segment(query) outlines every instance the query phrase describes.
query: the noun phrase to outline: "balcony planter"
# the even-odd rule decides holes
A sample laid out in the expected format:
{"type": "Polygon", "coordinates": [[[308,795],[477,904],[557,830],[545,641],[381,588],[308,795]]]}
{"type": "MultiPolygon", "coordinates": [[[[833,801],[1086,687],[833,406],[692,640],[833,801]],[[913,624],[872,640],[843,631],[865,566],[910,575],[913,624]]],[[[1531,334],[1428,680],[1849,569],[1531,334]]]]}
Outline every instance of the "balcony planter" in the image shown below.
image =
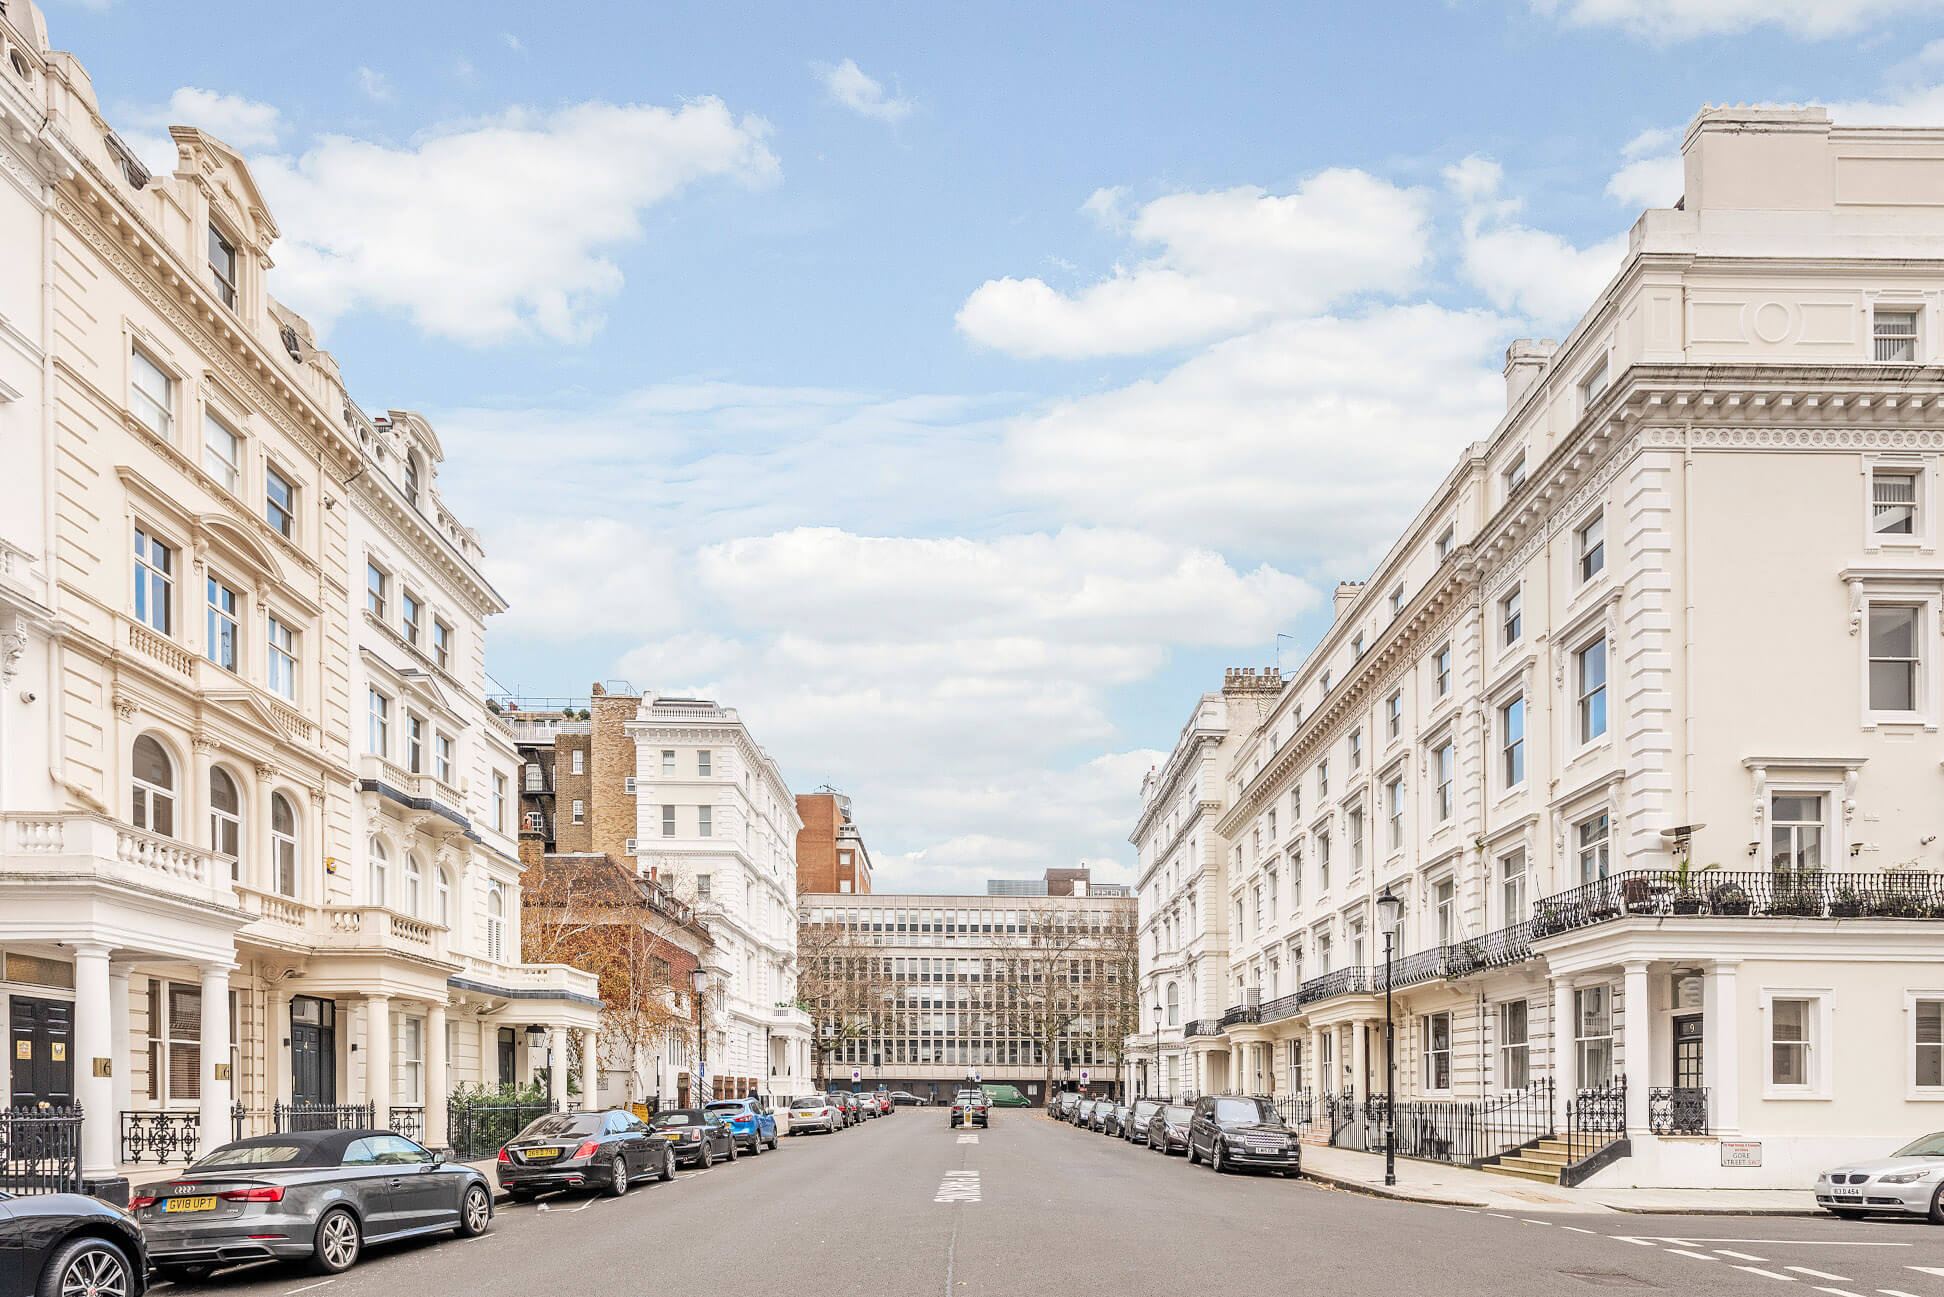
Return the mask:
{"type": "Polygon", "coordinates": [[[1830,914],[1834,917],[1860,917],[1864,910],[1864,902],[1862,896],[1853,888],[1845,886],[1837,890],[1830,904],[1830,914]]]}
{"type": "Polygon", "coordinates": [[[1739,886],[1726,882],[1712,889],[1709,900],[1711,910],[1715,915],[1746,916],[1752,913],[1752,905],[1748,896],[1739,886]]]}
{"type": "Polygon", "coordinates": [[[1865,903],[1864,912],[1873,917],[1906,918],[1919,918],[1925,916],[1926,908],[1916,895],[1894,891],[1873,896],[1865,903]]]}
{"type": "Polygon", "coordinates": [[[1775,871],[1774,899],[1770,909],[1773,914],[1782,916],[1815,917],[1821,914],[1822,874],[1820,870],[1806,869],[1797,871],[1784,869],[1775,871]]]}
{"type": "Polygon", "coordinates": [[[1677,893],[1673,899],[1671,905],[1672,913],[1676,915],[1698,915],[1702,908],[1702,901],[1700,896],[1690,893],[1677,893]]]}
{"type": "Polygon", "coordinates": [[[1651,885],[1648,879],[1638,876],[1623,878],[1621,892],[1624,905],[1627,913],[1636,915],[1653,913],[1656,908],[1651,885]]]}

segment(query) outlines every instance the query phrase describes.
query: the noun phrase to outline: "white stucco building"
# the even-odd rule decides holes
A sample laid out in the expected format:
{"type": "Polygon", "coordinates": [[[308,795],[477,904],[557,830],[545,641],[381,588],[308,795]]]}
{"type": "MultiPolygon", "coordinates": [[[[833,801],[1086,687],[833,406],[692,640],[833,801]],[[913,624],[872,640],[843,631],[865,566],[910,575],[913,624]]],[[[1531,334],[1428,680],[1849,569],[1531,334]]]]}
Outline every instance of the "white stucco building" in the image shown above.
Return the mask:
{"type": "Polygon", "coordinates": [[[666,697],[649,692],[626,729],[637,750],[634,783],[638,830],[632,846],[641,872],[667,883],[706,922],[714,945],[706,956],[714,979],[707,998],[706,1057],[709,1091],[718,1097],[756,1093],[785,1096],[811,1089],[810,1018],[796,1003],[796,843],[801,824],[794,799],[773,759],[755,742],[736,710],[710,700],[666,697]]]}
{"type": "MultiPolygon", "coordinates": [[[[1937,518],[1944,412],[1944,130],[1832,126],[1823,110],[1721,109],[1701,113],[1685,136],[1685,200],[1639,218],[1622,269],[1562,342],[1517,342],[1508,350],[1506,416],[1466,451],[1367,580],[1339,589],[1334,623],[1258,725],[1223,749],[1225,792],[1213,834],[1227,843],[1229,1077],[1236,1088],[1292,1096],[1382,1094],[1383,950],[1376,901],[1387,892],[1405,903],[1395,937],[1399,1096],[1491,1104],[1549,1086],[1558,1130],[1593,1129],[1595,1153],[1567,1171],[1605,1184],[1799,1186],[1836,1159],[1883,1151],[1937,1124],[1944,1098],[1944,933],[1940,633],[1944,585],[1937,518]]],[[[1534,1157],[1513,1168],[1548,1177],[1560,1168],[1534,1157]]]]}

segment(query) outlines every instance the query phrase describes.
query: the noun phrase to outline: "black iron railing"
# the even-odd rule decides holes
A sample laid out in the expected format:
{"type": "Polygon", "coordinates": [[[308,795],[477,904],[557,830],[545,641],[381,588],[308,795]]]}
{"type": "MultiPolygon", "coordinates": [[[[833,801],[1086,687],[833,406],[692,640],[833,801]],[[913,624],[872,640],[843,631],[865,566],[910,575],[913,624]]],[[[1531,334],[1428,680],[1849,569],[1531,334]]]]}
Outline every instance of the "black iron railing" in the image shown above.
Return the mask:
{"type": "MultiPolygon", "coordinates": [[[[1396,987],[1403,987],[1443,977],[1445,973],[1447,947],[1438,946],[1393,959],[1391,971],[1391,984],[1396,987]]],[[[1372,968],[1373,989],[1382,989],[1385,973],[1382,966],[1372,968]]]]}
{"type": "Polygon", "coordinates": [[[246,1108],[240,1100],[231,1105],[231,1140],[240,1140],[250,1136],[273,1133],[273,1108],[246,1108]]]}
{"type": "Polygon", "coordinates": [[[1259,1022],[1269,1023],[1295,1016],[1300,1010],[1302,1003],[1299,992],[1293,992],[1264,1002],[1260,1009],[1259,1022]]]}
{"type": "Polygon", "coordinates": [[[1770,871],[1668,870],[1629,870],[1590,882],[1535,902],[1531,936],[1541,938],[1619,918],[1683,916],[1944,919],[1944,875],[1912,871],[1872,873],[1782,869],[1770,871]]]}
{"type": "Polygon", "coordinates": [[[1656,1087],[1648,1091],[1648,1124],[1652,1133],[1659,1135],[1708,1135],[1710,1130],[1709,1093],[1708,1087],[1656,1087]]]}
{"type": "Polygon", "coordinates": [[[1501,968],[1515,965],[1534,958],[1531,948],[1531,922],[1528,918],[1460,944],[1467,972],[1477,968],[1501,968]]]}
{"type": "Polygon", "coordinates": [[[1362,1151],[1381,1150],[1383,1135],[1383,1105],[1381,1100],[1371,1099],[1360,1100],[1349,1094],[1324,1094],[1322,1103],[1324,1116],[1329,1124],[1329,1143],[1333,1146],[1362,1151]]]}
{"type": "Polygon", "coordinates": [[[1200,1019],[1187,1022],[1183,1029],[1183,1038],[1190,1038],[1200,1036],[1213,1036],[1221,1034],[1222,1029],[1219,1020],[1213,1019],[1200,1019]]]}
{"type": "Polygon", "coordinates": [[[1338,969],[1305,982],[1298,989],[1299,1003],[1308,1004],[1343,994],[1367,993],[1373,989],[1369,968],[1358,966],[1338,969]]]}
{"type": "Polygon", "coordinates": [[[0,1108],[0,1191],[18,1195],[70,1192],[77,1193],[83,1188],[80,1149],[83,1110],[79,1107],[35,1107],[0,1108]]]}
{"type": "Polygon", "coordinates": [[[523,1101],[488,1095],[482,1098],[453,1099],[448,1101],[448,1144],[453,1160],[471,1160],[490,1156],[528,1124],[557,1109],[545,1099],[523,1101]]]}
{"type": "Polygon", "coordinates": [[[195,1158],[202,1141],[200,1112],[124,1111],[121,1115],[121,1157],[124,1162],[138,1164],[149,1160],[159,1165],[190,1162],[195,1158]]]}
{"type": "Polygon", "coordinates": [[[1219,1020],[1220,1027],[1224,1029],[1237,1025],[1258,1023],[1260,1019],[1260,1005],[1237,1005],[1228,1009],[1219,1020]]]}
{"type": "Polygon", "coordinates": [[[373,1104],[278,1103],[273,1107],[273,1128],[275,1133],[344,1129],[370,1129],[374,1127],[375,1111],[373,1104]]]}
{"type": "Polygon", "coordinates": [[[1274,1107],[1285,1123],[1293,1127],[1307,1126],[1315,1120],[1317,1107],[1314,1095],[1307,1091],[1303,1091],[1273,1099],[1274,1107]]]}
{"type": "Polygon", "coordinates": [[[1576,1089],[1566,1106],[1566,1140],[1568,1161],[1561,1174],[1561,1184],[1571,1187],[1602,1167],[1630,1153],[1630,1145],[1626,1137],[1626,1078],[1623,1074],[1606,1085],[1576,1089]]]}
{"type": "Polygon", "coordinates": [[[417,1141],[423,1140],[424,1122],[424,1108],[418,1105],[400,1106],[395,1105],[389,1108],[387,1128],[396,1133],[417,1141]]]}
{"type": "Polygon", "coordinates": [[[1358,1101],[1342,1096],[1326,1096],[1325,1103],[1331,1126],[1331,1143],[1337,1146],[1375,1152],[1384,1149],[1387,1118],[1394,1113],[1396,1150],[1401,1157],[1475,1167],[1557,1134],[1551,1080],[1543,1078],[1527,1088],[1479,1100],[1399,1099],[1391,1109],[1381,1097],[1358,1101]]]}

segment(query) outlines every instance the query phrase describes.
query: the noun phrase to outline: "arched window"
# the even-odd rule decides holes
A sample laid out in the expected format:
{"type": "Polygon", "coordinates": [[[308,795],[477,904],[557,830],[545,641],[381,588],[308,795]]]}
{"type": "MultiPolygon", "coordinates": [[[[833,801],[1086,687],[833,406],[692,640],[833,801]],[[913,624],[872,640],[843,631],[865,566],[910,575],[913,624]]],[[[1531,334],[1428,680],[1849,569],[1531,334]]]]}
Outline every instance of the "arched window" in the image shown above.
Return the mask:
{"type": "Polygon", "coordinates": [[[423,868],[419,859],[414,855],[407,859],[405,912],[415,917],[421,917],[423,893],[423,868]]]}
{"type": "Polygon", "coordinates": [[[131,822],[138,828],[173,838],[176,798],[174,766],[166,750],[158,740],[148,734],[135,739],[132,751],[132,807],[131,822]]]}
{"type": "Polygon", "coordinates": [[[490,888],[487,909],[486,944],[488,958],[495,962],[504,962],[505,934],[505,901],[502,887],[496,883],[490,888]]]}
{"type": "Polygon", "coordinates": [[[416,451],[407,453],[404,467],[405,479],[405,493],[412,504],[416,507],[420,502],[420,462],[416,451]]]}
{"type": "Polygon", "coordinates": [[[382,842],[374,838],[371,842],[368,883],[368,903],[380,906],[388,905],[388,854],[382,842]]]}
{"type": "Polygon", "coordinates": [[[273,887],[278,894],[288,897],[297,896],[297,827],[295,811],[289,801],[282,793],[273,794],[271,802],[271,823],[273,887]]]}
{"type": "Polygon", "coordinates": [[[1177,983],[1171,982],[1167,986],[1166,995],[1167,1023],[1170,1027],[1179,1025],[1179,988],[1177,983]]]}
{"type": "Polygon", "coordinates": [[[437,923],[449,929],[452,923],[451,887],[448,873],[442,868],[435,872],[435,903],[434,918],[437,923]]]}
{"type": "Polygon", "coordinates": [[[241,805],[240,796],[234,779],[223,767],[211,767],[209,797],[210,801],[211,845],[216,854],[229,858],[232,880],[240,878],[241,805]]]}

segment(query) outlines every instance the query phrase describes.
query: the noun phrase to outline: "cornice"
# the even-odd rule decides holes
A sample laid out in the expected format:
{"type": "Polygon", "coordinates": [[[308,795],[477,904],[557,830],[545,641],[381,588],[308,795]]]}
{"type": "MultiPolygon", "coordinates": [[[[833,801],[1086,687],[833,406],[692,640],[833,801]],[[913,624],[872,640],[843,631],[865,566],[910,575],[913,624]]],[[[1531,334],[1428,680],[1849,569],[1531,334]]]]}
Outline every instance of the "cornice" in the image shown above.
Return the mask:
{"type": "Polygon", "coordinates": [[[456,552],[451,542],[437,531],[423,513],[412,507],[388,480],[367,465],[366,470],[351,479],[346,492],[371,507],[361,509],[361,516],[402,552],[418,557],[424,566],[434,567],[461,596],[471,602],[471,614],[478,618],[506,611],[507,603],[475,567],[456,552]]]}
{"type": "MultiPolygon", "coordinates": [[[[1191,759],[1201,760],[1201,750],[1212,743],[1217,746],[1225,739],[1227,731],[1196,728],[1179,740],[1174,751],[1160,773],[1160,789],[1143,809],[1129,838],[1130,844],[1138,846],[1152,819],[1172,803],[1172,790],[1179,784],[1191,759]]],[[[1197,714],[1201,708],[1198,700],[1197,714]]]]}

